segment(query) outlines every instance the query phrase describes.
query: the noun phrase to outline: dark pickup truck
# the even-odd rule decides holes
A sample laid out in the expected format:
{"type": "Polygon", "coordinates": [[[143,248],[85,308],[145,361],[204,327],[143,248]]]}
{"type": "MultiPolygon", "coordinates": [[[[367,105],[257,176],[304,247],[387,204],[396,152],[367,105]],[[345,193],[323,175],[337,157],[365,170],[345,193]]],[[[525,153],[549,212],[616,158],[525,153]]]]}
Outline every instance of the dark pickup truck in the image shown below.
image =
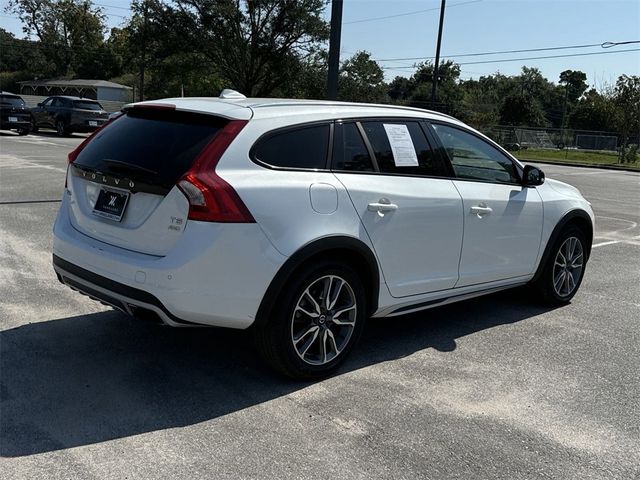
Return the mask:
{"type": "Polygon", "coordinates": [[[31,116],[29,111],[25,104],[24,100],[19,96],[8,92],[0,92],[0,129],[5,130],[16,130],[20,135],[24,135],[28,134],[31,128],[31,116]]]}
{"type": "Polygon", "coordinates": [[[85,133],[94,131],[105,123],[108,119],[108,114],[97,101],[89,99],[69,96],[51,96],[31,110],[32,118],[32,130],[36,131],[41,128],[54,128],[60,136],[65,136],[75,132],[85,133]]]}

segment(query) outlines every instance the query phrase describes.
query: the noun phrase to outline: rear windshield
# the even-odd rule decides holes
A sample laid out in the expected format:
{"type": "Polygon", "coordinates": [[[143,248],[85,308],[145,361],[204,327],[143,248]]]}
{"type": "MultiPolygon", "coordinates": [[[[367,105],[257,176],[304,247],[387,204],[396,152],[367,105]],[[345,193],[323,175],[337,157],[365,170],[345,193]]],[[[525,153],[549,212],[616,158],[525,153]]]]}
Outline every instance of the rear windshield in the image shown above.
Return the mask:
{"type": "Polygon", "coordinates": [[[83,101],[74,101],[73,103],[73,107],[77,109],[94,110],[98,111],[102,110],[102,106],[97,102],[83,101]]]}
{"type": "Polygon", "coordinates": [[[226,122],[218,117],[183,112],[136,109],[128,112],[105,127],[81,152],[73,164],[105,173],[172,188],[190,167],[197,156],[226,122]]]}
{"type": "Polygon", "coordinates": [[[25,103],[21,97],[17,96],[11,96],[3,95],[1,96],[0,97],[0,102],[2,105],[14,107],[21,107],[25,105],[25,103]]]}

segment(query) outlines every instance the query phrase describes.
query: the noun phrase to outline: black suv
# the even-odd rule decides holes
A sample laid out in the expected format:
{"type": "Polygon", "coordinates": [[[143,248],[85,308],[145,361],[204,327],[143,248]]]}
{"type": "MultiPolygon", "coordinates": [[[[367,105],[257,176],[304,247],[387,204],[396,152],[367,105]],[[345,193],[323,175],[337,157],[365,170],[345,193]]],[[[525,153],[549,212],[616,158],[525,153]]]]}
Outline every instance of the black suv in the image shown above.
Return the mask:
{"type": "Polygon", "coordinates": [[[89,99],[69,96],[51,96],[31,110],[32,118],[32,128],[34,132],[41,128],[54,128],[60,136],[65,136],[75,132],[92,132],[104,124],[108,119],[108,114],[97,101],[89,99]]]}
{"type": "Polygon", "coordinates": [[[24,101],[20,96],[6,92],[0,92],[0,129],[9,130],[16,130],[21,135],[25,135],[29,133],[31,126],[31,119],[29,111],[26,106],[24,101]]]}

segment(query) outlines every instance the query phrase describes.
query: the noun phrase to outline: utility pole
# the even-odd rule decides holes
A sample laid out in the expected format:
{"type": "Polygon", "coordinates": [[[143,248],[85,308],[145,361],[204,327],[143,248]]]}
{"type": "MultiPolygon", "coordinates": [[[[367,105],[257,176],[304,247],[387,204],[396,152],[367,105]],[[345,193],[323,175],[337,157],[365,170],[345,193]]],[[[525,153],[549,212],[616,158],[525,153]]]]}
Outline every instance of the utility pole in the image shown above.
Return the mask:
{"type": "Polygon", "coordinates": [[[139,100],[144,102],[144,90],[145,72],[146,52],[147,38],[148,12],[148,4],[146,0],[144,0],[143,9],[143,27],[141,43],[141,52],[140,77],[139,100]]]}
{"type": "Polygon", "coordinates": [[[435,107],[438,76],[439,61],[441,45],[442,34],[444,18],[446,0],[442,0],[441,4],[440,13],[438,36],[437,41],[436,54],[433,72],[432,84],[431,101],[431,105],[433,109],[435,107]]]}
{"type": "Polygon", "coordinates": [[[343,4],[343,0],[332,0],[331,21],[329,56],[327,87],[327,98],[330,100],[337,100],[339,66],[342,16],[343,4]]]}

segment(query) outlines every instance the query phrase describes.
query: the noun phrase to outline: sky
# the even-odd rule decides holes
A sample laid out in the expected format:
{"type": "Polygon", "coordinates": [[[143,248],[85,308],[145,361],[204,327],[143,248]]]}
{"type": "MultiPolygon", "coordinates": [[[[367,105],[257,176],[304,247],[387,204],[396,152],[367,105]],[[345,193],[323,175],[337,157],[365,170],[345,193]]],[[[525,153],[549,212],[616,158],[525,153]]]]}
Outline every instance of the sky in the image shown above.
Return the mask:
{"type": "MultiPolygon", "coordinates": [[[[614,84],[619,74],[640,75],[640,43],[603,48],[598,45],[605,42],[640,41],[640,0],[447,0],[440,57],[451,58],[462,65],[461,77],[467,79],[497,72],[507,75],[519,74],[522,66],[537,67],[548,79],[557,82],[560,72],[568,69],[585,71],[589,85],[600,89],[614,84]],[[584,45],[597,45],[593,47],[468,57],[453,57],[457,55],[513,50],[584,45]],[[509,62],[504,60],[517,58],[557,55],[590,54],[606,52],[602,54],[549,59],[534,59],[509,62]],[[471,62],[485,62],[490,60],[496,63],[464,64],[471,62]],[[612,53],[616,51],[638,49],[630,52],[612,53]]],[[[440,0],[344,0],[341,51],[341,58],[346,59],[359,50],[366,50],[385,67],[385,78],[390,81],[397,75],[410,76],[414,69],[411,65],[420,60],[387,60],[400,58],[431,57],[435,56],[440,0]]],[[[109,27],[122,25],[129,13],[129,0],[94,0],[95,4],[102,6],[108,17],[109,27]]],[[[0,26],[22,39],[23,35],[20,21],[4,10],[9,0],[0,0],[0,26]]],[[[330,6],[325,13],[325,18],[330,19],[330,6]]]]}

